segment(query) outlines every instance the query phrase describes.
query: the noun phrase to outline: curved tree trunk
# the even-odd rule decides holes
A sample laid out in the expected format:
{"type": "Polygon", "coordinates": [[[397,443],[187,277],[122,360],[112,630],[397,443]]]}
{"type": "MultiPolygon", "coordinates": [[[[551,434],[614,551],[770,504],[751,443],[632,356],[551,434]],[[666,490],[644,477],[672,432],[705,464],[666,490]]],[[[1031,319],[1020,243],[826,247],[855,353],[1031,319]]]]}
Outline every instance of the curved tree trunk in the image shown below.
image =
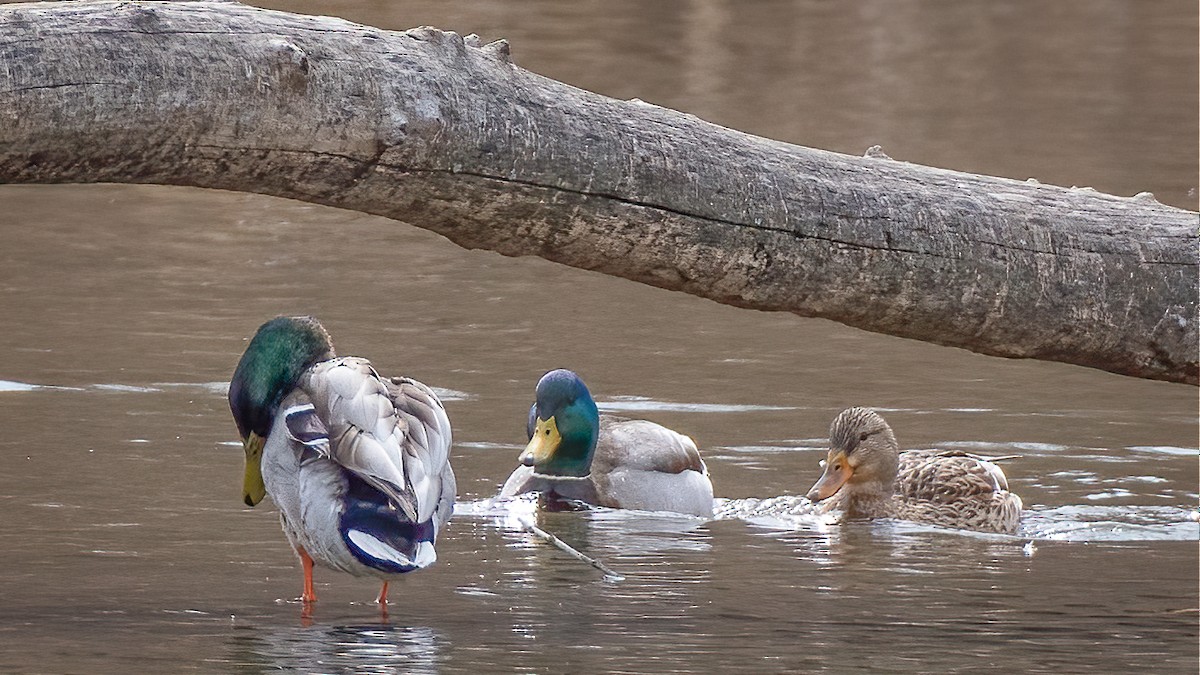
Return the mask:
{"type": "Polygon", "coordinates": [[[0,183],[124,182],[187,185],[264,193],[383,215],[440,233],[461,246],[544,258],[746,307],[830,318],[860,328],[998,355],[1063,361],[1136,376],[1197,384],[1197,214],[1161,205],[1148,195],[1126,198],[911,165],[874,153],[857,158],[757,138],[642,102],[612,100],[514,67],[503,42],[486,45],[433,29],[389,32],[336,19],[293,15],[228,3],[86,2],[0,5],[0,183]]]}

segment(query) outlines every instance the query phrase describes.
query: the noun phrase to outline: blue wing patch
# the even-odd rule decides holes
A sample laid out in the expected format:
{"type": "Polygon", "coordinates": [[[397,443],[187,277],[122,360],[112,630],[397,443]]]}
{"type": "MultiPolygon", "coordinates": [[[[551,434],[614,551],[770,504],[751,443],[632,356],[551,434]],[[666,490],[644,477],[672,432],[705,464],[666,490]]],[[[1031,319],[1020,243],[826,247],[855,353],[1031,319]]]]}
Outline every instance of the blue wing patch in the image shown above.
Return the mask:
{"type": "Polygon", "coordinates": [[[340,528],[343,539],[351,553],[363,564],[387,573],[403,573],[429,566],[436,560],[434,545],[435,528],[431,520],[415,524],[381,492],[353,473],[345,470],[349,488],[343,497],[344,509],[340,519],[340,528]]]}

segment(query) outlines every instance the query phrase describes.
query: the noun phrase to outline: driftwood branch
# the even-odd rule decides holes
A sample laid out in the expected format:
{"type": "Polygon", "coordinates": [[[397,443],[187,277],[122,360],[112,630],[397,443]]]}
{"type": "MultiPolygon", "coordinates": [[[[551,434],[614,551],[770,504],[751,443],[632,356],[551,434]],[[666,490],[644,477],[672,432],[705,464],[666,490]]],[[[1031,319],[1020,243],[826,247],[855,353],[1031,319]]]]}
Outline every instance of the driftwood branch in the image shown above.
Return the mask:
{"type": "Polygon", "coordinates": [[[606,579],[614,581],[624,580],[624,576],[618,573],[597,559],[590,557],[567,544],[555,535],[546,531],[527,520],[523,519],[520,521],[523,529],[555,547],[579,561],[586,563],[603,573],[606,579]]]}
{"type": "Polygon", "coordinates": [[[890,160],[878,152],[857,158],[760,139],[638,101],[617,101],[538,76],[511,64],[506,42],[488,44],[427,28],[394,33],[330,18],[299,16],[228,3],[75,2],[0,6],[0,183],[128,182],[199,186],[270,194],[382,215],[436,231],[462,246],[544,258],[746,307],[824,317],[862,328],[996,355],[1062,361],[1148,378],[1197,384],[1197,214],[1161,205],[1148,195],[1129,198],[929,168],[890,160]]]}

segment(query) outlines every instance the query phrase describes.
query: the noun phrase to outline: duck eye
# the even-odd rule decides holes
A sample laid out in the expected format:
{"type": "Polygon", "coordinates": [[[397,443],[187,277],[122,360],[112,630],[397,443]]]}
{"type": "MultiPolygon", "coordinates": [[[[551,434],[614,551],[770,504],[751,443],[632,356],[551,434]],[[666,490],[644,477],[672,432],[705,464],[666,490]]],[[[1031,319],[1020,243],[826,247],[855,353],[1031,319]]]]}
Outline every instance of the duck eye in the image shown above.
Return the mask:
{"type": "Polygon", "coordinates": [[[870,435],[868,432],[862,432],[859,438],[860,441],[864,441],[867,440],[870,435]]]}

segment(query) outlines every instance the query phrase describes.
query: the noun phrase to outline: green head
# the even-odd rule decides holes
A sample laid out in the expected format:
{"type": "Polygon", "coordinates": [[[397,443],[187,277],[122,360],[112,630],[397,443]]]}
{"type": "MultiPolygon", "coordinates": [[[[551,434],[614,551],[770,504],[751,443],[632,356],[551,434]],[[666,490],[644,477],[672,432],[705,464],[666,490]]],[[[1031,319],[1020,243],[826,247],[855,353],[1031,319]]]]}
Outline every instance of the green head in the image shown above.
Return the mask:
{"type": "Polygon", "coordinates": [[[311,317],[278,317],[263,324],[251,340],[240,360],[231,379],[228,397],[231,410],[246,452],[246,469],[243,500],[250,506],[257,504],[265,495],[260,468],[262,449],[282,400],[296,385],[301,375],[313,364],[335,357],[329,335],[317,320],[311,317]]]}
{"type": "Polygon", "coordinates": [[[561,369],[548,372],[542,377],[536,388],[536,400],[530,411],[527,429],[530,441],[520,457],[521,464],[534,467],[536,472],[549,475],[572,476],[586,476],[589,472],[599,433],[599,412],[590,392],[579,377],[572,371],[561,369]]]}

